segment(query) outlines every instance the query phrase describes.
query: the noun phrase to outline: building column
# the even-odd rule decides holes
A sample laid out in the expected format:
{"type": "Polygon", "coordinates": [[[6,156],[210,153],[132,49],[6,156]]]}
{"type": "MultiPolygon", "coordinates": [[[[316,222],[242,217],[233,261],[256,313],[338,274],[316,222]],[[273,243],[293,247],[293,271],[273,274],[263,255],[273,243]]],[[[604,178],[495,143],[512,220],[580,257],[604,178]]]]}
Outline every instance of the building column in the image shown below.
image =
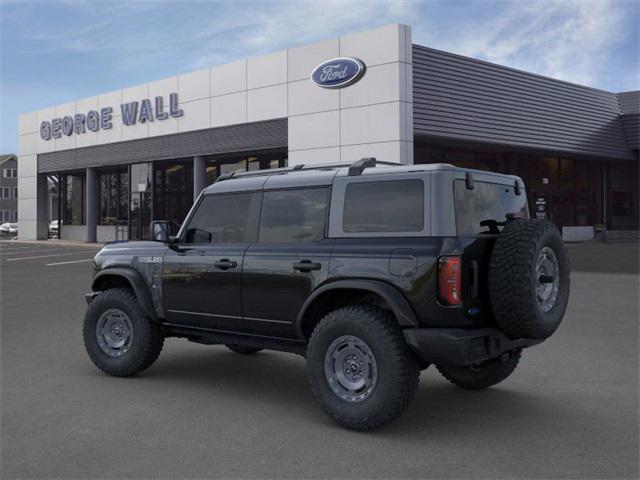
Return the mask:
{"type": "Polygon", "coordinates": [[[86,224],[86,242],[91,243],[96,243],[97,241],[97,190],[97,178],[95,168],[87,168],[85,178],[85,202],[86,224]]]}
{"type": "MultiPolygon", "coordinates": [[[[48,183],[47,174],[37,174],[36,187],[37,194],[36,207],[36,239],[48,239],[49,218],[48,217],[48,183]]],[[[18,213],[20,219],[20,210],[18,213]]]]}
{"type": "Polygon", "coordinates": [[[193,201],[195,202],[201,192],[207,185],[206,162],[204,157],[199,156],[195,156],[193,164],[193,201]]]}

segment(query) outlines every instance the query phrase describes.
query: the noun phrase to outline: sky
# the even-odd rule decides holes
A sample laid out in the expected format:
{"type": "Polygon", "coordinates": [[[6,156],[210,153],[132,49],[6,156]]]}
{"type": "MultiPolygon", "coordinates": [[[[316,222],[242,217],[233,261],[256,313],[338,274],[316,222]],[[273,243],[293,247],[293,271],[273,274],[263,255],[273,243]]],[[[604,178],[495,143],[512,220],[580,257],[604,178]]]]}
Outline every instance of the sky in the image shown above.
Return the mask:
{"type": "Polygon", "coordinates": [[[17,120],[18,114],[235,60],[396,22],[412,25],[414,43],[452,52],[576,83],[616,92],[640,89],[640,0],[474,0],[395,1],[391,2],[341,0],[292,1],[136,0],[0,0],[0,153],[17,152],[17,120]]]}

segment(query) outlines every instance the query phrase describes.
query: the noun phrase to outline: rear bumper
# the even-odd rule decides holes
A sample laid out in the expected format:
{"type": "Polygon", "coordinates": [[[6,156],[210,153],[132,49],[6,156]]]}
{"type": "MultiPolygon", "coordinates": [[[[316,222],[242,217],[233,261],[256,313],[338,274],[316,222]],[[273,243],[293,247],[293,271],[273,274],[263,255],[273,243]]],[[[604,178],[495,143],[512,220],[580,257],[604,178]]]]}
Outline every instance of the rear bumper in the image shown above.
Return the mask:
{"type": "Polygon", "coordinates": [[[498,356],[510,350],[532,346],[541,342],[541,340],[519,339],[510,339],[499,330],[495,328],[488,327],[476,329],[448,328],[429,328],[407,329],[403,331],[405,339],[410,348],[425,362],[445,366],[461,366],[479,363],[498,356]]]}

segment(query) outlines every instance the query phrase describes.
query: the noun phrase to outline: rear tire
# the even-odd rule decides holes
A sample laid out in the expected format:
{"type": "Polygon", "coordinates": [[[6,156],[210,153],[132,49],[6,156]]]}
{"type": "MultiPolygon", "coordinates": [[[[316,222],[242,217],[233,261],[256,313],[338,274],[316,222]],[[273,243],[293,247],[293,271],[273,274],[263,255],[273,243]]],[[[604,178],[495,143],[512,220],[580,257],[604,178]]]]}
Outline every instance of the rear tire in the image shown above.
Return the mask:
{"type": "Polygon", "coordinates": [[[147,317],[140,307],[135,295],[129,290],[124,288],[114,288],[106,291],[97,296],[89,305],[84,319],[83,332],[84,344],[89,357],[98,368],[110,375],[120,377],[130,376],[142,371],[152,365],[159,355],[163,347],[164,337],[160,326],[147,317]]]}
{"type": "Polygon", "coordinates": [[[345,428],[362,431],[376,428],[397,418],[410,404],[418,387],[419,377],[419,366],[406,344],[394,316],[389,312],[376,307],[359,305],[338,309],[325,316],[313,331],[307,349],[307,370],[312,392],[324,411],[336,422],[345,428]]]}
{"type": "Polygon", "coordinates": [[[252,347],[245,346],[236,344],[226,344],[225,346],[230,350],[236,353],[242,354],[245,355],[249,355],[254,354],[262,350],[262,348],[252,347]]]}
{"type": "Polygon", "coordinates": [[[436,366],[442,376],[452,383],[462,388],[473,390],[483,389],[497,384],[501,382],[511,375],[517,366],[521,356],[521,349],[517,349],[506,353],[495,359],[488,360],[478,365],[457,367],[450,367],[436,366]]]}
{"type": "Polygon", "coordinates": [[[497,239],[490,259],[489,278],[489,294],[493,311],[497,324],[504,333],[511,338],[546,339],[557,329],[565,313],[568,302],[570,283],[569,275],[570,271],[568,256],[561,235],[553,224],[545,220],[531,219],[533,220],[516,219],[507,222],[503,230],[497,239]]]}

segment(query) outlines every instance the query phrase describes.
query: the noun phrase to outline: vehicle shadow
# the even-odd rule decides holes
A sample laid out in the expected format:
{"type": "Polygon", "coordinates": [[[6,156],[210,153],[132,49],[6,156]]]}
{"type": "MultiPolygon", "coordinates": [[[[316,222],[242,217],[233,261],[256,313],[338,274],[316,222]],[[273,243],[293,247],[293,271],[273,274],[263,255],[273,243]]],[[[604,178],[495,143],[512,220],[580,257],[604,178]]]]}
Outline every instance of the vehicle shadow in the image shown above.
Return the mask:
{"type": "MultiPolygon", "coordinates": [[[[226,401],[253,399],[260,403],[266,402],[299,417],[297,421],[306,421],[330,428],[340,428],[324,415],[313,398],[308,385],[304,358],[269,351],[247,356],[237,354],[220,347],[210,347],[211,351],[183,351],[164,359],[143,375],[148,381],[168,383],[184,392],[193,389],[222,392],[226,401]]],[[[455,439],[460,433],[484,435],[488,430],[494,433],[533,430],[542,423],[548,424],[550,418],[556,418],[568,408],[560,399],[533,392],[518,390],[508,382],[482,391],[466,391],[441,380],[433,366],[421,374],[421,384],[411,407],[396,421],[371,433],[376,436],[401,435],[405,440],[411,436],[438,435],[441,440],[449,436],[455,439]]]]}

